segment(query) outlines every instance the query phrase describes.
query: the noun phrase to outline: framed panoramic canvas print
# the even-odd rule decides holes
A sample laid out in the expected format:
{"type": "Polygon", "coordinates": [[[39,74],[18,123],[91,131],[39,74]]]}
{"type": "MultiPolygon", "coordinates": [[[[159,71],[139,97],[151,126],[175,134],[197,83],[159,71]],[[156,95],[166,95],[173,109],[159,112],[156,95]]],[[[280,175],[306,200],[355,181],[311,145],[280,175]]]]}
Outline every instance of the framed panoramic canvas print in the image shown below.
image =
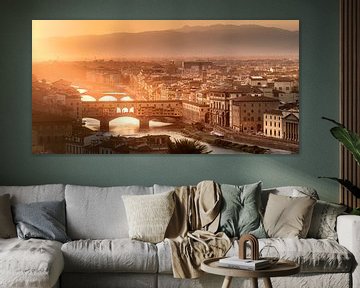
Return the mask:
{"type": "Polygon", "coordinates": [[[123,154],[127,153],[170,154],[242,154],[246,153],[263,154],[290,154],[299,152],[299,100],[299,20],[33,20],[32,27],[32,152],[36,154],[50,153],[65,154],[123,154]]]}

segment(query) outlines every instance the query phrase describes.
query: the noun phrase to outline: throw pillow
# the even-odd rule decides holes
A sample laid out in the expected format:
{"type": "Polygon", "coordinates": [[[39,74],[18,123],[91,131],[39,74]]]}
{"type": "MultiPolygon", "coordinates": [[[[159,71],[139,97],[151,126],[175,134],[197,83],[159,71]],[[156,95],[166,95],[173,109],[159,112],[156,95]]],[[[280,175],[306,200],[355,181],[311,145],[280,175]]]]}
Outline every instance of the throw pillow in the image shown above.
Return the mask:
{"type": "Polygon", "coordinates": [[[12,216],[11,211],[10,197],[8,193],[4,195],[0,196],[0,238],[11,238],[16,237],[16,231],[12,216]]]}
{"type": "Polygon", "coordinates": [[[174,191],[152,195],[126,195],[122,196],[125,208],[129,229],[129,238],[154,243],[161,242],[164,238],[167,227],[174,211],[175,203],[173,196],[174,191]]]}
{"type": "Polygon", "coordinates": [[[308,233],[308,237],[318,239],[328,239],[337,240],[336,221],[337,217],[346,211],[346,206],[332,203],[329,203],[324,201],[318,200],[315,205],[312,217],[310,228],[308,233]]]}
{"type": "Polygon", "coordinates": [[[239,237],[244,234],[250,233],[259,238],[265,238],[266,234],[262,224],[260,213],[260,204],[261,182],[240,186],[224,184],[221,185],[222,199],[222,208],[220,214],[220,222],[218,230],[226,233],[230,237],[239,237]]]}
{"type": "Polygon", "coordinates": [[[18,235],[19,238],[26,239],[35,238],[65,242],[70,241],[70,239],[67,235],[65,229],[65,201],[51,201],[47,202],[37,202],[26,204],[17,204],[13,206],[13,213],[18,235]]]}
{"type": "Polygon", "coordinates": [[[266,208],[264,218],[264,227],[269,237],[280,238],[291,238],[295,237],[304,238],[306,237],[309,229],[313,210],[316,200],[308,196],[304,197],[292,197],[270,194],[266,208]]]}

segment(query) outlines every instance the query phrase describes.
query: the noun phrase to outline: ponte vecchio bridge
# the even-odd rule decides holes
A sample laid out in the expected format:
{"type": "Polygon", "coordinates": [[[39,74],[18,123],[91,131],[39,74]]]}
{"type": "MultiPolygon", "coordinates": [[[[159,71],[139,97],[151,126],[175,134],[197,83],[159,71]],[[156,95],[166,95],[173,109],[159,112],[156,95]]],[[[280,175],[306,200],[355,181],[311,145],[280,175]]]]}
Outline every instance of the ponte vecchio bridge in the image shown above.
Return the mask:
{"type": "Polygon", "coordinates": [[[93,118],[100,121],[100,131],[109,131],[109,123],[110,121],[120,117],[134,117],[140,121],[140,128],[149,128],[149,121],[155,118],[161,118],[168,117],[176,119],[180,119],[183,115],[182,110],[182,100],[169,100],[147,101],[138,101],[104,101],[82,102],[82,118],[93,118]]]}

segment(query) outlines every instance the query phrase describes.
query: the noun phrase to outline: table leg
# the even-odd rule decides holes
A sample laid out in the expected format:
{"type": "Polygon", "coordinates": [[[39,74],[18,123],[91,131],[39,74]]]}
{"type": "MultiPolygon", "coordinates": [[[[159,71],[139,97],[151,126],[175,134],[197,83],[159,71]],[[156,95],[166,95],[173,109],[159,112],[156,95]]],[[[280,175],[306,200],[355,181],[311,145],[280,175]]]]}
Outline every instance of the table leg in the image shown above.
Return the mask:
{"type": "Polygon", "coordinates": [[[258,288],[258,279],[256,278],[251,278],[252,283],[252,287],[254,288],[258,288]]]}
{"type": "Polygon", "coordinates": [[[263,278],[265,286],[265,288],[273,288],[270,278],[266,277],[267,278],[263,278]]]}
{"type": "Polygon", "coordinates": [[[229,288],[232,280],[232,277],[230,276],[225,276],[222,286],[222,288],[229,288]]]}

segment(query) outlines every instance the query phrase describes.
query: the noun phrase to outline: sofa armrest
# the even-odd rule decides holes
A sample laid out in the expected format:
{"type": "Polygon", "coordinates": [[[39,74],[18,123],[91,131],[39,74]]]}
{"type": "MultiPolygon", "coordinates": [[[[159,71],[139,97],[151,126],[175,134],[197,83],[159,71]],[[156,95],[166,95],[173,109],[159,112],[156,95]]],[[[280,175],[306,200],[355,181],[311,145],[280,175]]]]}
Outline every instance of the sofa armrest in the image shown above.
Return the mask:
{"type": "Polygon", "coordinates": [[[352,272],[353,287],[360,287],[360,216],[352,215],[342,215],[337,217],[337,231],[339,244],[347,248],[354,256],[356,262],[354,266],[353,273],[352,272]]]}

